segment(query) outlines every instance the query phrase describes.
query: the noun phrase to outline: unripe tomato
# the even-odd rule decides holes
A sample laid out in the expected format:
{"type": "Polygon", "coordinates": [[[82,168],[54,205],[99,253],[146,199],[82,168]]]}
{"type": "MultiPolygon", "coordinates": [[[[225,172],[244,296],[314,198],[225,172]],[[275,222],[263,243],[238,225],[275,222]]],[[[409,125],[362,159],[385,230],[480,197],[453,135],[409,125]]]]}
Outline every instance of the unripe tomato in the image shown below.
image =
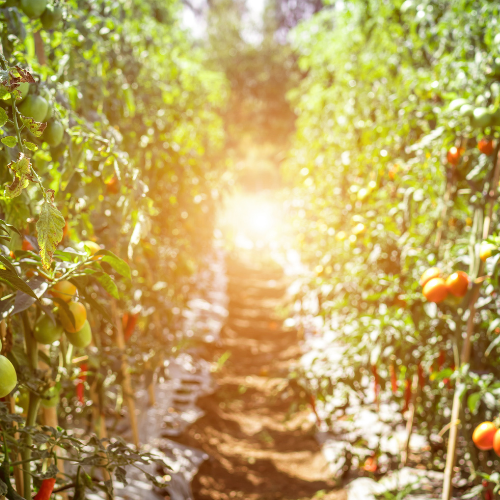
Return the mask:
{"type": "Polygon", "coordinates": [[[488,156],[492,154],[494,150],[494,145],[493,141],[489,139],[483,138],[478,143],[478,148],[480,152],[488,156]]]}
{"type": "Polygon", "coordinates": [[[489,450],[493,448],[494,437],[497,431],[497,427],[491,422],[487,421],[482,423],[477,426],[473,433],[472,439],[477,448],[481,450],[489,450]]]}
{"type": "Polygon", "coordinates": [[[451,147],[447,154],[447,161],[452,165],[456,166],[459,162],[461,156],[462,156],[463,152],[463,148],[458,148],[454,146],[452,147],[451,147]]]}
{"type": "Polygon", "coordinates": [[[497,430],[494,436],[493,441],[493,449],[497,456],[500,456],[500,432],[497,430]]]}
{"type": "Polygon", "coordinates": [[[55,297],[62,299],[66,302],[70,302],[73,298],[76,293],[77,289],[75,285],[70,282],[66,280],[64,280],[55,284],[52,288],[50,293],[55,297]]]}
{"type": "Polygon", "coordinates": [[[447,298],[448,292],[445,280],[441,278],[433,278],[426,283],[423,289],[423,294],[426,299],[430,302],[440,303],[447,298]]]}
{"type": "Polygon", "coordinates": [[[49,30],[56,28],[62,19],[63,12],[61,6],[48,5],[41,17],[41,22],[44,29],[49,30]]]}
{"type": "MultiPolygon", "coordinates": [[[[21,99],[16,99],[16,104],[20,104],[26,97],[28,94],[30,89],[30,85],[29,82],[21,82],[17,88],[21,95],[21,99]]],[[[12,98],[10,98],[7,102],[12,105],[12,98]]]]}
{"type": "Polygon", "coordinates": [[[51,120],[48,124],[42,135],[43,140],[47,142],[51,147],[57,147],[61,143],[64,136],[64,128],[62,124],[59,120],[51,120]]]}
{"type": "Polygon", "coordinates": [[[42,407],[47,408],[51,408],[57,406],[60,400],[59,394],[59,390],[54,386],[47,390],[41,399],[40,403],[42,407]]]}
{"type": "Polygon", "coordinates": [[[45,117],[43,121],[46,122],[47,122],[52,118],[53,112],[53,105],[52,101],[46,98],[46,99],[48,102],[48,109],[45,117]]]}
{"type": "Polygon", "coordinates": [[[27,412],[29,405],[29,392],[25,389],[21,389],[17,395],[16,400],[15,402],[17,406],[21,407],[23,409],[23,413],[27,413],[27,412]]]}
{"type": "Polygon", "coordinates": [[[10,361],[4,356],[0,355],[0,399],[10,394],[15,387],[17,383],[17,375],[14,367],[10,361]]]}
{"type": "Polygon", "coordinates": [[[462,271],[458,271],[449,276],[446,281],[446,285],[449,292],[453,295],[457,297],[463,297],[466,295],[469,284],[469,278],[467,274],[462,271]]]}
{"type": "Polygon", "coordinates": [[[28,17],[32,19],[40,17],[46,8],[47,4],[47,0],[21,0],[21,9],[28,17]]]}
{"type": "Polygon", "coordinates": [[[19,106],[19,110],[23,116],[34,118],[33,119],[38,122],[42,122],[44,120],[48,110],[48,103],[46,99],[39,95],[30,94],[26,98],[19,106]]]}
{"type": "Polygon", "coordinates": [[[38,319],[33,332],[34,337],[39,343],[48,345],[60,339],[63,333],[63,327],[58,323],[54,324],[50,318],[44,314],[38,319]]]}
{"type": "Polygon", "coordinates": [[[58,311],[59,318],[65,331],[72,333],[76,332],[82,329],[87,319],[87,315],[86,310],[83,304],[79,302],[72,301],[67,304],[74,318],[74,325],[69,317],[62,308],[59,308],[58,311]]]}
{"type": "Polygon", "coordinates": [[[441,270],[437,267],[433,267],[431,268],[426,270],[422,275],[420,281],[420,285],[424,287],[426,283],[432,279],[435,278],[439,277],[441,273],[441,270]]]}
{"type": "Polygon", "coordinates": [[[67,335],[68,340],[73,346],[83,348],[87,347],[91,343],[92,339],[92,334],[90,325],[87,319],[84,324],[83,328],[78,331],[73,333],[69,332],[66,332],[66,337],[67,335]]]}
{"type": "Polygon", "coordinates": [[[485,262],[488,258],[492,256],[493,250],[497,249],[496,248],[493,244],[486,242],[482,242],[480,249],[480,257],[481,261],[485,262]]]}

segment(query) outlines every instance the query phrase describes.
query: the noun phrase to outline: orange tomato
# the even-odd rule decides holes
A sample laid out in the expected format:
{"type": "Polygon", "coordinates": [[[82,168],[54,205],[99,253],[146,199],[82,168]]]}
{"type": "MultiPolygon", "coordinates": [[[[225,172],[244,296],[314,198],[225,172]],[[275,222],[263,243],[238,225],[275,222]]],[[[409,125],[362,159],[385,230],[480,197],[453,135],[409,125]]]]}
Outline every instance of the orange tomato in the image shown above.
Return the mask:
{"type": "Polygon", "coordinates": [[[500,456],[500,432],[498,431],[496,431],[494,435],[493,442],[493,449],[497,456],[500,456]]]}
{"type": "Polygon", "coordinates": [[[455,166],[458,164],[461,157],[464,151],[463,148],[451,147],[447,154],[447,159],[448,163],[455,166]]]}
{"type": "Polygon", "coordinates": [[[52,295],[65,301],[66,302],[70,302],[73,298],[77,291],[76,286],[66,280],[64,280],[57,283],[52,287],[51,292],[52,295]]]}
{"type": "Polygon", "coordinates": [[[432,267],[424,272],[421,277],[420,281],[420,285],[423,286],[429,281],[434,278],[438,278],[441,274],[441,270],[440,269],[436,267],[432,267]]]}
{"type": "Polygon", "coordinates": [[[469,284],[469,278],[467,274],[462,271],[458,271],[449,276],[446,281],[446,285],[449,292],[453,295],[457,297],[464,297],[467,292],[469,284]]]}
{"type": "Polygon", "coordinates": [[[489,139],[484,138],[479,141],[477,146],[481,153],[488,155],[488,156],[492,154],[494,150],[494,145],[493,141],[489,139]]]}
{"type": "Polygon", "coordinates": [[[423,294],[426,299],[431,302],[439,303],[446,299],[448,293],[448,289],[445,280],[441,278],[433,278],[426,283],[423,289],[423,294]]]}
{"type": "Polygon", "coordinates": [[[114,175],[106,184],[106,189],[108,193],[112,194],[116,194],[119,192],[120,186],[118,178],[114,175]]]}
{"type": "Polygon", "coordinates": [[[497,431],[497,427],[491,422],[487,421],[482,423],[477,426],[473,433],[472,439],[477,448],[481,450],[489,450],[493,448],[494,442],[494,438],[497,431]]]}
{"type": "Polygon", "coordinates": [[[22,250],[27,251],[33,251],[34,249],[34,248],[30,242],[28,240],[24,239],[23,238],[22,245],[22,250]]]}
{"type": "Polygon", "coordinates": [[[65,330],[70,333],[74,333],[80,331],[83,327],[87,319],[87,313],[85,307],[82,303],[72,301],[67,304],[74,318],[74,325],[69,317],[61,307],[58,311],[59,319],[65,330]]]}
{"type": "Polygon", "coordinates": [[[487,242],[483,242],[481,245],[480,250],[480,259],[484,262],[490,257],[492,256],[493,250],[497,248],[492,244],[487,242]]]}

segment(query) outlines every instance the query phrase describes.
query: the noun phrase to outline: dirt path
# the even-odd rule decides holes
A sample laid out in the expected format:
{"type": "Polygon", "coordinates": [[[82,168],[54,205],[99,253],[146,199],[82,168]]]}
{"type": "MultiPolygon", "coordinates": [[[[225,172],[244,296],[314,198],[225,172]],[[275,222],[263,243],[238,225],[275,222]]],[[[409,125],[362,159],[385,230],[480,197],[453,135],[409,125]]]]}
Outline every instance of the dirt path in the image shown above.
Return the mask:
{"type": "Polygon", "coordinates": [[[298,398],[288,388],[287,378],[290,364],[300,356],[296,331],[284,330],[276,312],[285,291],[281,269],[267,266],[263,269],[252,268],[239,262],[229,262],[229,318],[221,336],[221,344],[209,354],[214,359],[228,359],[214,375],[218,386],[216,393],[199,401],[199,405],[205,412],[205,416],[192,425],[181,438],[181,442],[204,450],[212,458],[203,464],[193,483],[194,500],[224,500],[234,498],[249,500],[269,500],[273,499],[300,500],[313,499],[344,500],[344,493],[334,491],[334,483],[330,481],[326,464],[314,436],[314,427],[308,419],[309,409],[291,411],[298,398]]]}

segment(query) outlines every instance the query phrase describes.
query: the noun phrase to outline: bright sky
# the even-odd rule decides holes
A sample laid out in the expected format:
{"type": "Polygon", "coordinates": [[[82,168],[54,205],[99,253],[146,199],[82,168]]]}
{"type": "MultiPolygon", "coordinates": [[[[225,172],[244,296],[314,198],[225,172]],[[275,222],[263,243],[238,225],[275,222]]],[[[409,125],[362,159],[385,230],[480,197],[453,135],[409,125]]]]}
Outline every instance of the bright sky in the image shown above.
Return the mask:
{"type": "MultiPolygon", "coordinates": [[[[262,24],[262,19],[266,3],[266,0],[246,0],[247,7],[249,12],[248,17],[245,21],[246,29],[241,33],[247,42],[258,44],[261,40],[261,36],[258,31],[262,24]]],[[[190,7],[185,6],[183,12],[183,25],[190,30],[196,38],[203,37],[206,30],[206,24],[204,16],[197,16],[190,7]]],[[[206,12],[207,8],[207,0],[190,0],[191,5],[202,12],[206,12]]]]}

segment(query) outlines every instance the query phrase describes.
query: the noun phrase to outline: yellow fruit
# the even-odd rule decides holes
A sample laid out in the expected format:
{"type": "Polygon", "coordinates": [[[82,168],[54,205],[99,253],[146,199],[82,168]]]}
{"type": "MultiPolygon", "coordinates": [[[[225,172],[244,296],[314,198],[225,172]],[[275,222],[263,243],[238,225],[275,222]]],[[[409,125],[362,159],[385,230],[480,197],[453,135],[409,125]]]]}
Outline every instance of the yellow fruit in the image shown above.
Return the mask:
{"type": "Polygon", "coordinates": [[[51,292],[52,295],[65,301],[66,302],[70,302],[73,298],[76,293],[77,289],[75,285],[70,282],[66,280],[64,280],[57,283],[52,287],[51,292]]]}
{"type": "Polygon", "coordinates": [[[59,318],[63,327],[67,332],[74,333],[80,331],[83,327],[87,319],[87,315],[86,310],[83,304],[79,302],[72,301],[67,304],[73,316],[74,320],[74,325],[70,318],[62,308],[59,308],[58,311],[59,318]]]}

